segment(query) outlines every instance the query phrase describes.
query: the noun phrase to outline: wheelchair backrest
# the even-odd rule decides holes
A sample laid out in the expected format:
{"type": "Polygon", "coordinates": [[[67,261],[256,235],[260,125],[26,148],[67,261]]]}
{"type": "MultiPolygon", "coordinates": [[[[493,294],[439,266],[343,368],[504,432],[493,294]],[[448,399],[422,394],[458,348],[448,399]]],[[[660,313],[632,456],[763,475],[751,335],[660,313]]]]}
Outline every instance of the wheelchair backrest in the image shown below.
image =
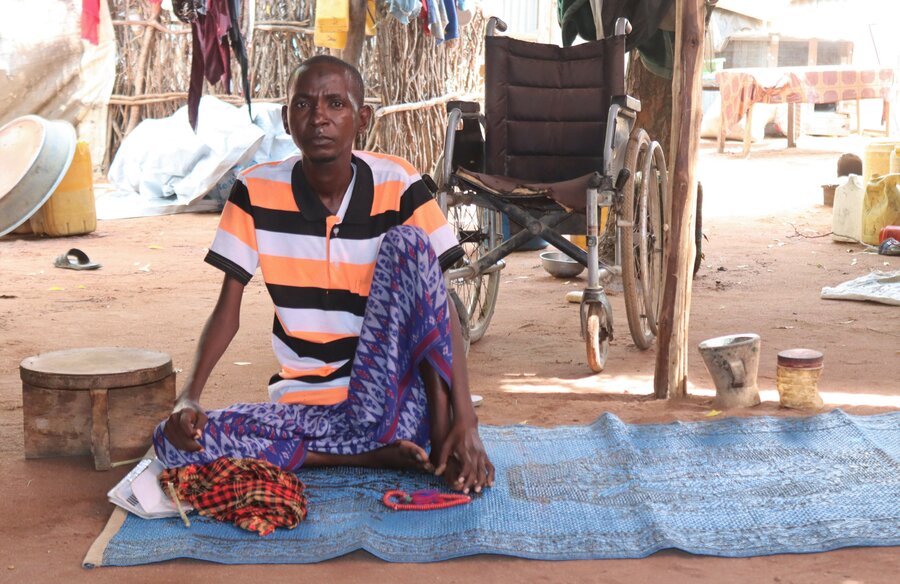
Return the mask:
{"type": "Polygon", "coordinates": [[[533,43],[502,36],[490,36],[485,38],[485,114],[486,118],[485,147],[487,173],[543,182],[551,182],[570,179],[595,171],[603,172],[603,151],[609,106],[613,96],[624,95],[624,36],[617,36],[569,47],[533,43]]]}

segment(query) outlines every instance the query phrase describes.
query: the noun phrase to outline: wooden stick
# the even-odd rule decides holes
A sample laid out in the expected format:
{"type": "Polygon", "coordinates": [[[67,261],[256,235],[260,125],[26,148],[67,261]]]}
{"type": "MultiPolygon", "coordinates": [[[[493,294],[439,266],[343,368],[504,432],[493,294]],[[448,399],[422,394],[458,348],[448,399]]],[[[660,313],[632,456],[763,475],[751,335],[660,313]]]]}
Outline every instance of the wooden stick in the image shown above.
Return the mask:
{"type": "Polygon", "coordinates": [[[163,25],[160,22],[152,20],[115,20],[111,22],[115,26],[142,26],[151,27],[165,34],[175,34],[182,35],[191,33],[190,27],[171,28],[163,25]]]}
{"type": "MultiPolygon", "coordinates": [[[[144,83],[150,54],[150,50],[156,29],[152,27],[147,27],[144,31],[141,43],[141,48],[138,61],[138,68],[135,80],[134,94],[138,95],[142,93],[144,89],[144,83]]],[[[140,113],[140,106],[136,105],[129,108],[128,121],[125,131],[125,136],[132,131],[139,121],[140,113]]],[[[151,21],[158,21],[161,13],[161,5],[150,3],[151,21]]]]}
{"type": "MultiPolygon", "coordinates": [[[[155,104],[187,99],[188,92],[169,92],[158,94],[148,94],[131,96],[123,95],[112,95],[109,100],[109,105],[124,105],[129,106],[155,104]]],[[[243,96],[219,94],[206,94],[214,96],[222,101],[233,104],[244,104],[243,96]]],[[[284,103],[286,99],[282,96],[271,98],[254,98],[254,102],[265,102],[284,103]]]]}
{"type": "Polygon", "coordinates": [[[310,35],[314,34],[315,29],[311,27],[285,23],[271,24],[263,24],[259,23],[255,25],[255,30],[260,31],[269,31],[294,32],[306,35],[310,35]]]}
{"type": "Polygon", "coordinates": [[[176,490],[173,483],[170,480],[167,484],[167,488],[170,495],[177,509],[186,528],[190,528],[191,523],[187,515],[182,507],[176,490]]]}
{"type": "Polygon", "coordinates": [[[692,280],[691,275],[694,253],[694,228],[697,188],[694,172],[699,142],[702,65],[703,33],[703,0],[677,0],[676,5],[676,41],[673,85],[672,174],[672,215],[659,332],[654,381],[654,393],[657,398],[677,398],[686,395],[688,350],[687,343],[692,280]]]}
{"type": "Polygon", "coordinates": [[[341,59],[359,69],[362,54],[363,46],[365,42],[365,27],[367,15],[367,0],[349,0],[349,17],[350,29],[347,34],[346,43],[344,48],[341,52],[341,59]]]}

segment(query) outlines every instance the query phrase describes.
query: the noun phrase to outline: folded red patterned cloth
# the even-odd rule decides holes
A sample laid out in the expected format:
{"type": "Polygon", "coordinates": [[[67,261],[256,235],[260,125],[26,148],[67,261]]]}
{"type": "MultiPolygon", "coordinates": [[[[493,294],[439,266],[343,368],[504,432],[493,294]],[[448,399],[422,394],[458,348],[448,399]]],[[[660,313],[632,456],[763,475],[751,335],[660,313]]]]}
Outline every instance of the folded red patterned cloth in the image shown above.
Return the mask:
{"type": "Polygon", "coordinates": [[[158,478],[164,492],[168,493],[167,483],[172,483],[179,499],[190,503],[199,514],[234,524],[243,529],[265,535],[272,533],[276,527],[294,528],[307,516],[307,499],[304,493],[305,487],[295,474],[283,470],[265,461],[253,459],[220,458],[206,465],[193,464],[164,470],[158,478]]]}

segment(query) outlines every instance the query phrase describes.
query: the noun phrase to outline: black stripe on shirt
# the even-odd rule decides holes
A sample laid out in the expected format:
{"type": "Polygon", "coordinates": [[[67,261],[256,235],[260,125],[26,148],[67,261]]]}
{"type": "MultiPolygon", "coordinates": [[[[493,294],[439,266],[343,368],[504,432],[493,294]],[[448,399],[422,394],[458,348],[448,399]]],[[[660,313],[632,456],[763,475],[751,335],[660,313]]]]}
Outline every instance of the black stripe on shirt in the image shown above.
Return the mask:
{"type": "MultiPolygon", "coordinates": [[[[335,379],[339,379],[342,377],[349,377],[350,373],[353,369],[353,361],[348,361],[327,375],[302,375],[299,377],[292,377],[290,381],[302,381],[306,383],[321,383],[335,379]]],[[[284,381],[284,377],[276,373],[269,380],[269,386],[280,381],[284,381]]]]}
{"type": "Polygon", "coordinates": [[[358,337],[351,337],[340,339],[326,343],[315,343],[289,336],[284,330],[276,316],[273,320],[273,334],[286,345],[298,356],[316,359],[328,363],[346,359],[353,360],[358,343],[358,337]]]}
{"type": "MultiPolygon", "coordinates": [[[[352,360],[351,360],[340,367],[330,374],[324,376],[312,375],[291,378],[292,381],[297,381],[309,383],[321,383],[350,376],[352,369],[352,360]]],[[[285,380],[286,379],[278,374],[274,374],[269,381],[269,385],[285,380]]]]}
{"type": "Polygon", "coordinates": [[[240,180],[236,180],[232,187],[228,201],[232,203],[247,213],[248,215],[251,214],[251,205],[249,192],[245,184],[240,180]]]}
{"type": "Polygon", "coordinates": [[[253,207],[252,213],[255,229],[282,233],[313,236],[325,238],[326,230],[325,221],[310,221],[304,218],[300,212],[292,211],[276,210],[258,207],[253,207]]]}
{"type": "Polygon", "coordinates": [[[405,223],[415,212],[420,207],[433,199],[433,195],[422,180],[420,179],[409,185],[401,196],[399,212],[399,224],[405,223]]]}
{"type": "Polygon", "coordinates": [[[298,309],[338,310],[350,313],[360,317],[364,316],[367,298],[345,290],[327,290],[319,288],[284,286],[286,285],[266,284],[275,305],[285,308],[298,309]]]}

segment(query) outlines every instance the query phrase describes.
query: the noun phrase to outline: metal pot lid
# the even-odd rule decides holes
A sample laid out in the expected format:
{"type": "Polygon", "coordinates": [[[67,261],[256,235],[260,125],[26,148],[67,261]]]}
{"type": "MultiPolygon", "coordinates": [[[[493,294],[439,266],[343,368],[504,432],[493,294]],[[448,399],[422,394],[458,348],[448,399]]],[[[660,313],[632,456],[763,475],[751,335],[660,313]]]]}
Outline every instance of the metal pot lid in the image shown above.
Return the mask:
{"type": "Polygon", "coordinates": [[[38,116],[30,115],[15,119],[0,128],[0,228],[0,236],[7,234],[29,219],[50,197],[68,170],[74,157],[77,139],[74,127],[66,121],[49,121],[38,116]]]}

